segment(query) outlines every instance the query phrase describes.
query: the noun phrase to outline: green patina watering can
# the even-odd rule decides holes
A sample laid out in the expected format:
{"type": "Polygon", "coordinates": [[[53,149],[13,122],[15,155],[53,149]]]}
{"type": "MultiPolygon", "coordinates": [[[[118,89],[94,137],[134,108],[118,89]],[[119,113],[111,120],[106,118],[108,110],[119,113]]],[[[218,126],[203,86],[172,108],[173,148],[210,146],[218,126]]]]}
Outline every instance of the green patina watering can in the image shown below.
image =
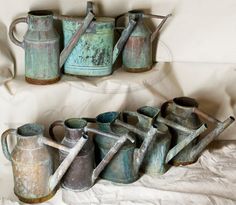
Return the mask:
{"type": "MultiPolygon", "coordinates": [[[[198,137],[180,152],[175,157],[174,151],[169,153],[167,156],[166,161],[167,162],[171,161],[174,165],[186,165],[195,162],[198,158],[201,153],[206,147],[212,141],[220,134],[231,124],[236,120],[231,116],[222,122],[218,120],[204,112],[198,109],[198,104],[196,100],[188,97],[177,97],[172,100],[167,102],[162,105],[161,110],[162,117],[171,121],[178,123],[183,126],[189,129],[196,129],[203,124],[202,120],[207,121],[205,122],[214,124],[214,128],[210,130],[208,134],[201,139],[198,137]]],[[[186,133],[173,127],[169,127],[172,135],[172,146],[182,141],[186,138],[186,133]]]]}
{"type": "MultiPolygon", "coordinates": [[[[74,49],[66,61],[64,67],[64,73],[81,76],[104,76],[109,75],[113,72],[112,68],[119,54],[122,50],[128,38],[135,26],[136,22],[131,19],[128,24],[127,28],[123,30],[121,36],[113,49],[114,42],[115,20],[114,18],[102,17],[96,17],[91,23],[87,30],[81,37],[74,49]]],[[[64,45],[68,45],[67,44],[76,30],[81,27],[82,23],[82,19],[73,17],[64,16],[62,19],[63,30],[64,40],[64,45]]],[[[92,2],[88,2],[87,7],[87,12],[92,12],[92,2]]]]}
{"type": "Polygon", "coordinates": [[[141,72],[146,71],[151,69],[153,64],[152,53],[152,44],[155,39],[158,35],[160,31],[160,30],[166,21],[171,15],[171,14],[164,16],[148,14],[143,14],[145,13],[141,10],[132,10],[125,14],[118,16],[116,20],[118,20],[120,17],[127,16],[129,17],[129,21],[133,20],[137,22],[135,27],[130,36],[122,52],[122,61],[124,69],[129,72],[141,72]],[[155,18],[162,19],[161,23],[158,26],[154,32],[151,31],[145,23],[145,18],[155,18]]]}
{"type": "MultiPolygon", "coordinates": [[[[6,158],[11,161],[12,165],[14,180],[14,191],[18,198],[22,201],[26,203],[39,203],[50,199],[56,192],[58,183],[67,170],[70,166],[74,159],[80,151],[85,144],[88,138],[84,133],[74,146],[73,148],[70,148],[61,144],[59,144],[45,137],[44,136],[44,126],[37,124],[26,124],[16,129],[9,129],[5,131],[2,135],[1,140],[3,152],[6,158]],[[53,160],[51,155],[46,145],[62,150],[67,152],[68,154],[61,163],[54,173],[53,166],[53,160]],[[9,135],[16,137],[17,141],[16,145],[10,154],[8,146],[7,139],[9,135]]],[[[83,121],[78,122],[78,127],[83,128],[83,121]]]]}
{"type": "MultiPolygon", "coordinates": [[[[68,40],[68,42],[60,55],[59,45],[59,41],[60,37],[54,27],[54,19],[59,19],[59,15],[55,17],[51,11],[43,10],[36,10],[29,12],[27,17],[17,18],[19,19],[14,20],[10,26],[9,32],[9,36],[12,42],[18,46],[22,47],[25,51],[25,78],[27,82],[34,84],[51,84],[57,82],[60,78],[60,69],[61,67],[81,36],[85,31],[93,19],[94,15],[90,12],[89,12],[84,20],[80,20],[83,22],[83,26],[75,30],[68,40]],[[22,42],[16,39],[13,32],[17,23],[28,23],[28,29],[26,33],[22,42]]],[[[64,19],[61,15],[60,19],[64,19]]]]}

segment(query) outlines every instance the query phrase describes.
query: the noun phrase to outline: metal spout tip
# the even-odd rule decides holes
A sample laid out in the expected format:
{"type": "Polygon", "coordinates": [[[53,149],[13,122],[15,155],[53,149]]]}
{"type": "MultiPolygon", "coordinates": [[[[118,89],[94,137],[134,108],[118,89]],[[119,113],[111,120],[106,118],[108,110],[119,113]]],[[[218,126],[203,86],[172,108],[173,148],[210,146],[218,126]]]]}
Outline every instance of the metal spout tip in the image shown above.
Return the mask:
{"type": "Polygon", "coordinates": [[[235,121],[235,118],[232,116],[228,117],[233,121],[235,121]]]}

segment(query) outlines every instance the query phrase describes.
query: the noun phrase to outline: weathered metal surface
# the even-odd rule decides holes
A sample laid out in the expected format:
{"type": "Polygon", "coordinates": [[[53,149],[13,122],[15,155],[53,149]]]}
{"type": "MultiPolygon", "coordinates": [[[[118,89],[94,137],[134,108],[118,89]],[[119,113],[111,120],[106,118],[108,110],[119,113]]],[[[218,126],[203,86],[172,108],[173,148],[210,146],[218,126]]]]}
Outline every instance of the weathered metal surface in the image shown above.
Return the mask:
{"type": "MultiPolygon", "coordinates": [[[[130,34],[134,28],[136,22],[130,21],[127,28],[123,32],[113,51],[114,40],[115,18],[100,17],[96,17],[96,20],[93,21],[78,42],[76,46],[65,63],[64,68],[64,72],[68,74],[83,76],[104,76],[109,75],[113,72],[112,67],[128,38],[130,34]]],[[[82,22],[79,21],[79,18],[67,17],[63,17],[62,21],[64,40],[64,45],[66,46],[69,40],[77,29],[81,27],[82,22]]],[[[92,12],[91,3],[92,2],[88,2],[89,11],[92,12]]]]}
{"type": "MultiPolygon", "coordinates": [[[[181,151],[174,157],[172,161],[174,165],[184,165],[189,164],[195,162],[200,154],[210,142],[232,123],[234,120],[233,116],[229,118],[223,122],[221,122],[205,113],[204,113],[198,109],[198,103],[194,99],[185,97],[174,98],[171,102],[164,103],[162,107],[162,114],[165,118],[178,123],[183,126],[187,127],[190,129],[197,129],[204,124],[200,120],[198,114],[203,118],[211,122],[215,122],[216,126],[213,130],[202,139],[199,142],[199,138],[195,138],[197,139],[191,143],[181,151]]],[[[182,131],[175,129],[177,128],[171,127],[172,139],[172,147],[177,144],[182,142],[180,141],[186,140],[187,134],[182,131]]],[[[169,161],[173,157],[173,153],[168,156],[166,160],[169,161]]]]}
{"type": "MultiPolygon", "coordinates": [[[[132,135],[130,131],[134,133],[143,135],[145,138],[142,143],[139,149],[135,147],[137,143],[126,143],[119,151],[110,163],[104,170],[101,175],[101,177],[115,182],[122,183],[130,183],[135,181],[139,176],[139,169],[146,153],[149,145],[153,139],[157,135],[156,130],[152,127],[148,128],[147,132],[142,131],[135,127],[129,124],[123,122],[118,119],[118,113],[114,112],[107,112],[97,116],[97,122],[99,129],[110,132],[114,132],[119,135],[124,133],[127,135],[132,135]]],[[[107,153],[109,148],[115,143],[111,139],[107,140],[97,135],[95,140],[98,150],[97,154],[98,158],[99,162],[103,156],[107,153]]]]}
{"type": "MultiPolygon", "coordinates": [[[[4,132],[1,139],[4,156],[12,162],[13,173],[14,179],[14,191],[20,200],[26,203],[37,203],[42,202],[49,199],[55,194],[57,189],[56,187],[61,178],[66,171],[69,166],[86,141],[87,139],[83,137],[70,151],[68,155],[65,160],[61,163],[58,169],[57,169],[53,175],[53,162],[50,154],[45,144],[49,145],[56,148],[61,148],[61,146],[42,136],[44,130],[43,126],[36,124],[25,124],[16,130],[10,129],[4,132]],[[11,154],[10,154],[7,143],[7,138],[10,134],[17,136],[17,143],[13,150],[11,154]]],[[[66,149],[65,147],[62,149],[66,149]]]]}
{"type": "MultiPolygon", "coordinates": [[[[158,132],[158,136],[156,138],[151,144],[148,149],[147,155],[144,160],[142,168],[146,173],[153,175],[157,175],[165,173],[169,167],[167,163],[190,143],[201,133],[207,129],[203,124],[199,129],[195,130],[187,129],[178,124],[172,122],[162,118],[159,114],[161,109],[148,106],[145,106],[138,109],[138,112],[143,114],[152,119],[148,121],[155,126],[158,132]],[[182,131],[188,135],[185,139],[178,143],[170,149],[171,140],[171,136],[166,125],[182,131]]],[[[144,120],[139,120],[139,122],[135,125],[139,128],[145,130],[149,125],[143,124],[144,120]]],[[[141,139],[144,137],[140,135],[141,139]]]]}
{"type": "Polygon", "coordinates": [[[59,36],[53,26],[53,14],[51,11],[41,10],[29,12],[27,17],[16,19],[10,26],[9,35],[12,42],[21,47],[25,50],[25,80],[30,83],[42,85],[56,83],[60,78],[60,68],[70,53],[73,49],[80,37],[85,31],[92,20],[94,16],[92,13],[88,13],[80,29],[76,30],[69,40],[68,44],[63,51],[61,55],[59,53],[59,36]],[[13,34],[13,31],[16,25],[21,22],[28,23],[28,29],[24,37],[23,42],[18,41],[13,34]]]}
{"type": "MultiPolygon", "coordinates": [[[[103,132],[92,128],[87,127],[87,121],[83,118],[84,123],[83,127],[77,125],[82,119],[78,118],[71,118],[64,122],[60,121],[55,122],[50,126],[49,131],[53,139],[56,139],[53,132],[53,128],[56,126],[63,126],[65,130],[65,135],[61,143],[69,147],[73,147],[76,142],[82,137],[84,133],[92,132],[93,133],[99,134],[104,138],[111,138],[115,142],[108,152],[97,166],[98,167],[94,168],[94,145],[91,137],[87,142],[82,150],[76,157],[68,170],[64,176],[62,180],[62,186],[66,189],[77,191],[84,191],[88,189],[92,186],[99,175],[104,168],[110,161],[116,153],[123,145],[127,139],[126,135],[119,136],[114,134],[108,133],[103,132]]],[[[60,161],[63,161],[67,155],[67,151],[61,149],[60,154],[60,161]]]]}
{"type": "MultiPolygon", "coordinates": [[[[152,58],[152,43],[153,41],[159,33],[160,30],[170,15],[164,16],[153,15],[145,14],[140,10],[135,10],[128,12],[129,20],[129,21],[133,20],[137,21],[137,23],[124,48],[122,54],[122,60],[124,69],[129,72],[141,72],[149,70],[152,68],[153,61],[152,58]],[[159,25],[153,33],[150,31],[147,25],[145,25],[144,18],[145,17],[154,18],[158,18],[162,19],[161,23],[159,25]]],[[[119,17],[124,16],[123,14],[119,17]]]]}

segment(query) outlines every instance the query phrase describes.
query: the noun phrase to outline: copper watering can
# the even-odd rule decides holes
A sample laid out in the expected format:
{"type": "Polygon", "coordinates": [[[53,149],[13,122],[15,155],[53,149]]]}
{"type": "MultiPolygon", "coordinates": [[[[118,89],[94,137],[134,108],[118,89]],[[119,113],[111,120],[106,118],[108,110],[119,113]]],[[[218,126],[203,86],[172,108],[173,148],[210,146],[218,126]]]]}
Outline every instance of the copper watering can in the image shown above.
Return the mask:
{"type": "MultiPolygon", "coordinates": [[[[134,127],[129,130],[136,134],[141,143],[145,140],[145,134],[152,125],[156,130],[157,134],[152,140],[149,146],[146,154],[143,161],[141,169],[145,173],[152,175],[157,175],[165,173],[169,167],[165,160],[168,155],[170,151],[171,136],[169,132],[168,127],[162,122],[157,121],[161,119],[158,116],[160,109],[146,106],[138,109],[138,112],[126,111],[122,113],[122,119],[124,122],[133,124],[134,127]]],[[[182,142],[175,145],[172,149],[174,151],[174,155],[176,155],[185,147],[192,141],[201,133],[206,130],[206,126],[202,125],[199,129],[187,131],[188,135],[182,142]]],[[[178,124],[172,123],[170,126],[179,128],[185,131],[185,128],[178,124]]],[[[167,122],[168,124],[168,120],[163,120],[167,122]]]]}
{"type": "MultiPolygon", "coordinates": [[[[139,130],[133,126],[123,122],[119,118],[121,113],[115,112],[107,112],[99,115],[94,119],[89,119],[89,121],[97,122],[98,129],[105,132],[114,133],[121,136],[125,134],[132,138],[135,137],[132,132],[134,130],[137,132],[142,134],[145,138],[141,144],[140,148],[137,148],[137,141],[127,141],[111,161],[101,174],[101,178],[103,178],[114,182],[123,183],[131,183],[138,179],[139,175],[139,170],[149,145],[157,133],[156,129],[152,126],[148,128],[146,132],[139,130]]],[[[96,135],[95,141],[97,148],[97,161],[101,161],[104,156],[113,145],[115,140],[104,138],[100,135],[96,135]]]]}
{"type": "MultiPolygon", "coordinates": [[[[65,136],[60,144],[66,145],[64,146],[72,147],[80,140],[84,133],[88,134],[89,132],[99,134],[105,140],[113,140],[114,144],[111,147],[98,165],[94,168],[95,159],[94,158],[94,148],[93,139],[90,137],[81,151],[76,157],[64,176],[63,175],[62,184],[63,188],[68,189],[74,191],[84,191],[90,188],[95,182],[102,170],[107,166],[114,156],[120,149],[126,141],[128,139],[134,141],[129,136],[125,134],[121,136],[115,134],[103,132],[93,128],[87,127],[87,120],[83,119],[85,125],[81,128],[77,129],[77,122],[83,120],[78,118],[72,118],[65,121],[66,122],[60,121],[56,121],[52,123],[49,130],[52,138],[59,141],[55,136],[52,129],[56,126],[62,126],[65,131],[65,136]]],[[[63,161],[67,155],[66,151],[60,150],[60,161],[63,161]]]]}
{"type": "MultiPolygon", "coordinates": [[[[93,13],[89,12],[85,18],[82,22],[82,26],[75,31],[69,40],[68,43],[60,54],[59,51],[59,35],[53,26],[54,20],[60,17],[54,15],[51,11],[43,10],[36,10],[29,12],[27,17],[18,18],[11,23],[9,30],[9,36],[12,42],[18,46],[22,47],[25,51],[25,78],[27,82],[34,84],[49,84],[57,82],[60,78],[60,69],[69,55],[72,51],[80,37],[86,30],[92,21],[94,17],[93,13]],[[24,36],[24,40],[21,42],[14,36],[13,32],[15,27],[19,23],[28,23],[28,30],[24,36]]],[[[64,19],[61,15],[60,19],[64,19]]]]}
{"type": "MultiPolygon", "coordinates": [[[[126,27],[123,31],[120,38],[116,43],[115,47],[113,49],[114,42],[115,22],[115,18],[105,17],[95,17],[94,19],[86,31],[81,37],[77,44],[76,44],[75,48],[69,56],[64,66],[64,72],[68,74],[76,75],[81,76],[103,76],[110,75],[113,71],[112,67],[123,48],[131,33],[135,26],[136,22],[131,19],[126,27]]],[[[64,39],[64,45],[66,45],[71,37],[77,29],[81,27],[82,23],[81,18],[66,16],[62,18],[63,31],[64,39]]],[[[87,2],[87,13],[92,12],[93,8],[92,2],[87,2]]]]}
{"type": "MultiPolygon", "coordinates": [[[[16,129],[9,129],[5,131],[2,135],[1,140],[3,152],[5,156],[12,164],[14,180],[14,191],[20,201],[27,203],[39,203],[45,201],[49,199],[55,194],[57,189],[56,187],[62,177],[74,159],[80,151],[86,142],[88,138],[84,133],[81,137],[77,142],[72,148],[59,144],[43,136],[44,128],[42,125],[36,124],[26,124],[16,129]],[[61,163],[54,173],[53,168],[53,161],[46,145],[65,151],[69,153],[61,163]],[[16,145],[10,154],[7,142],[7,138],[9,135],[16,136],[17,141],[16,145]]],[[[78,126],[82,126],[82,123],[78,126]]]]}
{"type": "Polygon", "coordinates": [[[126,71],[131,72],[141,72],[146,71],[151,69],[153,64],[152,53],[152,45],[154,40],[155,40],[159,33],[162,27],[166,21],[171,15],[171,14],[164,16],[149,14],[145,14],[142,10],[133,10],[121,15],[116,18],[117,22],[121,17],[128,16],[130,22],[131,21],[133,20],[137,22],[135,27],[130,36],[122,52],[122,59],[123,67],[126,71]],[[145,23],[145,18],[153,18],[162,19],[161,23],[160,23],[153,33],[145,23]]]}
{"type": "MultiPolygon", "coordinates": [[[[181,151],[178,155],[174,156],[173,154],[173,150],[167,155],[166,162],[172,161],[174,165],[184,165],[192,163],[196,161],[201,153],[206,147],[212,141],[220,134],[231,124],[236,120],[231,116],[222,122],[218,120],[204,112],[198,109],[198,104],[195,99],[190,98],[186,97],[179,97],[174,99],[163,104],[161,110],[163,117],[167,119],[178,123],[190,129],[199,127],[203,124],[200,117],[204,120],[209,123],[209,122],[214,124],[214,129],[212,130],[205,136],[201,140],[197,137],[196,141],[191,143],[181,151]]],[[[186,134],[181,131],[174,128],[170,128],[173,138],[173,145],[185,139],[186,134]]]]}

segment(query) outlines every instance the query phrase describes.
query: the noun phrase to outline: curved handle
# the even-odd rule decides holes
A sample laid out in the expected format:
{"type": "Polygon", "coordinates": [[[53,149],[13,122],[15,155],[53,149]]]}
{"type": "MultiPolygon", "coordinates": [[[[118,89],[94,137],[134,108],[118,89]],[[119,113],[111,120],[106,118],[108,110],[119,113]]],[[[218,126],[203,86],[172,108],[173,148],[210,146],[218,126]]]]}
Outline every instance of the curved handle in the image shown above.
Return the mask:
{"type": "Polygon", "coordinates": [[[24,50],[24,42],[20,42],[14,35],[13,29],[14,31],[16,24],[21,23],[27,23],[27,18],[25,17],[21,17],[23,18],[19,18],[13,21],[10,26],[9,31],[9,36],[12,42],[18,46],[22,47],[24,50]]]}
{"type": "Polygon", "coordinates": [[[58,142],[62,141],[60,140],[54,135],[54,130],[53,132],[54,127],[59,126],[64,127],[64,122],[60,120],[54,122],[50,125],[49,130],[49,134],[52,139],[58,142]]]}
{"type": "Polygon", "coordinates": [[[1,139],[2,149],[5,156],[9,161],[12,161],[11,155],[9,151],[7,140],[7,137],[11,134],[16,134],[16,129],[9,129],[7,130],[2,134],[1,139]]]}

